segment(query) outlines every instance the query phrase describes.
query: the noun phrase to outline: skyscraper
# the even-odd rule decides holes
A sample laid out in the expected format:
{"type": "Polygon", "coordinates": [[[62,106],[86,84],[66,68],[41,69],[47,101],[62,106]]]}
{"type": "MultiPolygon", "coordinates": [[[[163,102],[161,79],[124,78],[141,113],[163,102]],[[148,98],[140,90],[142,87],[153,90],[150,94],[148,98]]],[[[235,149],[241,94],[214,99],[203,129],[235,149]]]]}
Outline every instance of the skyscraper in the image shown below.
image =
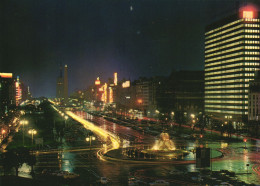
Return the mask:
{"type": "Polygon", "coordinates": [[[260,66],[260,21],[257,8],[249,5],[239,9],[239,10],[236,14],[225,18],[208,26],[206,29],[205,38],[205,112],[216,116],[236,119],[241,121],[245,117],[246,119],[248,112],[248,93],[249,81],[254,79],[254,73],[260,66]]]}
{"type": "Polygon", "coordinates": [[[66,64],[64,67],[64,103],[67,104],[68,102],[68,70],[67,72],[68,69],[66,64]]]}
{"type": "Polygon", "coordinates": [[[60,73],[58,79],[57,77],[56,88],[56,98],[60,98],[60,99],[64,97],[64,87],[63,83],[64,85],[62,73],[62,68],[60,65],[60,73]]]}

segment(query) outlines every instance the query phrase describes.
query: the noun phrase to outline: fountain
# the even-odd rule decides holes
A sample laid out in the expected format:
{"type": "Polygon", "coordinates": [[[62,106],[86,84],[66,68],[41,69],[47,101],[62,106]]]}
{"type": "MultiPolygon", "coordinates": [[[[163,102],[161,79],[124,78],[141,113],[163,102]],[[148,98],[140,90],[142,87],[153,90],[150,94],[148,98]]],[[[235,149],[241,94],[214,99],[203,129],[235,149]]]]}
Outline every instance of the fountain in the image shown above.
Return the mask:
{"type": "Polygon", "coordinates": [[[160,138],[158,141],[157,139],[154,145],[151,150],[160,151],[169,151],[176,150],[176,148],[172,140],[171,141],[168,133],[164,133],[164,132],[160,134],[160,138]]]}
{"type": "MultiPolygon", "coordinates": [[[[191,150],[186,150],[178,147],[170,137],[168,133],[162,132],[159,136],[157,140],[150,146],[142,144],[138,144],[130,145],[130,142],[125,140],[123,142],[122,148],[113,150],[105,154],[104,158],[111,161],[118,161],[130,163],[143,163],[162,164],[160,163],[185,164],[194,163],[195,157],[193,150],[186,146],[186,148],[191,150]]],[[[218,158],[222,156],[222,154],[215,150],[213,150],[213,156],[210,158],[218,158]]],[[[180,142],[184,145],[185,143],[180,142]]]]}
{"type": "Polygon", "coordinates": [[[163,131],[160,135],[159,139],[155,141],[155,144],[149,149],[142,150],[142,154],[143,153],[155,156],[159,158],[177,159],[184,158],[182,157],[190,153],[188,151],[176,148],[174,143],[170,138],[169,134],[164,132],[163,131]]]}

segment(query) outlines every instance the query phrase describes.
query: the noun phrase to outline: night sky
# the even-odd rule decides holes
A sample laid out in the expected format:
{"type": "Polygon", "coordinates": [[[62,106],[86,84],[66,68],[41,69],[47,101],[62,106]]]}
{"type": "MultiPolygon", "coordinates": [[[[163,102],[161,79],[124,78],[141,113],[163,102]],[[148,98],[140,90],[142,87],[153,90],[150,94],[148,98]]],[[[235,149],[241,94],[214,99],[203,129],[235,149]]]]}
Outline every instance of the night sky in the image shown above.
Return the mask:
{"type": "Polygon", "coordinates": [[[169,75],[172,69],[181,70],[203,70],[204,30],[206,25],[220,18],[225,15],[229,15],[239,5],[236,0],[126,0],[0,0],[0,25],[0,72],[11,72],[19,76],[24,83],[30,86],[34,97],[43,96],[54,97],[56,92],[56,79],[59,74],[59,65],[67,64],[69,69],[69,92],[79,89],[86,89],[99,75],[103,81],[112,76],[114,71],[119,73],[119,79],[125,78],[136,79],[140,76],[169,75]]]}

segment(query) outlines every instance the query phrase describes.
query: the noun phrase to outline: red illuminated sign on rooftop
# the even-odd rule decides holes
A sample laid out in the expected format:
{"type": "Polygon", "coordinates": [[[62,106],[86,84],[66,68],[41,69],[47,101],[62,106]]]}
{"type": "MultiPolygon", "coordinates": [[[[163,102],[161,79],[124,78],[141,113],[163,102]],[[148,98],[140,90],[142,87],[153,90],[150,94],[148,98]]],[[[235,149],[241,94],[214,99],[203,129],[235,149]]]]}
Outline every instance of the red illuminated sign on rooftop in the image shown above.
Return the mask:
{"type": "Polygon", "coordinates": [[[252,11],[243,11],[243,18],[249,19],[253,19],[254,17],[254,12],[252,11]]]}
{"type": "Polygon", "coordinates": [[[256,6],[252,5],[246,5],[248,6],[241,7],[239,11],[240,13],[240,18],[245,19],[254,19],[258,18],[258,8],[256,6]]]}

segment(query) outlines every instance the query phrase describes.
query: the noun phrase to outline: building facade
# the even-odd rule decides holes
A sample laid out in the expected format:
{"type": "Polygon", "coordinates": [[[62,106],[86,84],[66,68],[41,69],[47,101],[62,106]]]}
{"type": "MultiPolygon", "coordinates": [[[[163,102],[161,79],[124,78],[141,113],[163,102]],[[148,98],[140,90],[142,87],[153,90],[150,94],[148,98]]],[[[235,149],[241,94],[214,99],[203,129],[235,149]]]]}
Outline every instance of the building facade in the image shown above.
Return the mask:
{"type": "Polygon", "coordinates": [[[0,115],[2,115],[7,112],[10,106],[16,104],[16,88],[15,86],[16,82],[15,78],[11,77],[13,76],[12,73],[0,73],[0,115]]]}
{"type": "Polygon", "coordinates": [[[248,94],[249,82],[254,79],[255,72],[260,66],[260,21],[257,10],[256,8],[247,6],[240,9],[236,14],[232,15],[210,25],[206,28],[205,39],[205,111],[207,114],[211,114],[221,118],[229,117],[239,121],[241,121],[248,116],[248,94]]]}
{"type": "Polygon", "coordinates": [[[248,120],[251,121],[260,121],[260,71],[258,71],[256,76],[255,80],[251,81],[249,86],[248,101],[248,120]]]}

